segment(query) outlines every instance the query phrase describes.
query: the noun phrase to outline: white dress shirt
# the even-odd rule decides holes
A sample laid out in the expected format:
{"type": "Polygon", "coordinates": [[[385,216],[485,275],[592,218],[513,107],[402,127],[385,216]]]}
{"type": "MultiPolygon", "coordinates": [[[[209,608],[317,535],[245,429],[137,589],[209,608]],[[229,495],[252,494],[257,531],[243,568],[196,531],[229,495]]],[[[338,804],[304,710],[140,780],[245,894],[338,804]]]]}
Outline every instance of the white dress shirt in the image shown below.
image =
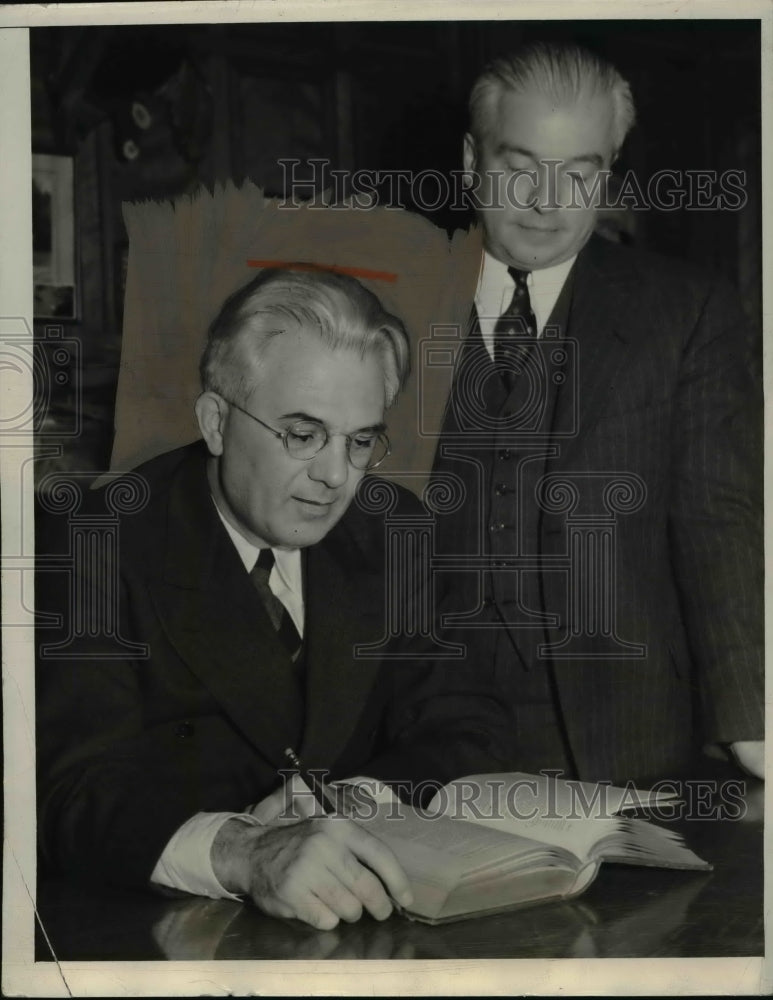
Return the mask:
{"type": "MultiPolygon", "coordinates": [[[[492,359],[494,355],[494,329],[499,318],[509,306],[513,296],[515,285],[506,265],[484,251],[475,299],[483,341],[492,359]]],[[[537,335],[541,336],[577,255],[555,266],[529,272],[527,279],[531,307],[536,319],[537,335]]]]}

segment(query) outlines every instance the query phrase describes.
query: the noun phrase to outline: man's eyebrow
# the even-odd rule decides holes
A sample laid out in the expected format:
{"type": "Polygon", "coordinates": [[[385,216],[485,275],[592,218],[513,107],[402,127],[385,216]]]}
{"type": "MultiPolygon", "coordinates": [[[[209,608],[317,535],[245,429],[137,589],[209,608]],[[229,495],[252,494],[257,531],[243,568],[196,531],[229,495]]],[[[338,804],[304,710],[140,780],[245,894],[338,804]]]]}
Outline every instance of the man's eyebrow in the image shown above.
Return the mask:
{"type": "MultiPolygon", "coordinates": [[[[534,152],[523,147],[506,143],[500,143],[498,150],[499,153],[513,153],[527,157],[536,163],[540,162],[540,157],[534,152]]],[[[589,152],[566,158],[563,162],[569,164],[585,162],[591,163],[595,166],[603,166],[603,158],[601,154],[589,152]]],[[[556,162],[550,157],[544,159],[554,162],[556,162]]]]}
{"type": "Polygon", "coordinates": [[[382,422],[375,424],[360,428],[356,432],[352,432],[356,434],[366,432],[380,433],[386,431],[387,427],[386,423],[382,422]]]}
{"type": "Polygon", "coordinates": [[[600,154],[594,153],[586,153],[568,159],[566,162],[570,164],[585,162],[590,163],[595,166],[602,167],[604,163],[604,159],[600,154]]]}
{"type": "Polygon", "coordinates": [[[514,153],[528,157],[536,161],[538,158],[536,154],[525,148],[505,142],[500,142],[497,148],[497,153],[514,153]]]}
{"type": "Polygon", "coordinates": [[[317,423],[322,425],[323,421],[314,416],[304,412],[293,412],[284,414],[277,418],[281,420],[299,420],[317,423]]]}
{"type": "MultiPolygon", "coordinates": [[[[285,414],[276,419],[281,420],[302,421],[315,423],[326,427],[325,422],[319,418],[304,412],[294,412],[285,414]]],[[[388,426],[383,421],[375,424],[359,428],[351,433],[355,434],[368,431],[378,433],[385,431],[388,426]]]]}

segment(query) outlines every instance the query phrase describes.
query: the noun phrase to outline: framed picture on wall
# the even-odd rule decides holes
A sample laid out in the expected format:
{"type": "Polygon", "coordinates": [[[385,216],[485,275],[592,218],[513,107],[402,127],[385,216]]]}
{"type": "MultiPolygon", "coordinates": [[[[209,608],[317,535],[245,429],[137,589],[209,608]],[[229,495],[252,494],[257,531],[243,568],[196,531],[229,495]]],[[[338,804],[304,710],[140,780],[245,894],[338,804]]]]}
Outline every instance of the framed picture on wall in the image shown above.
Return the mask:
{"type": "Polygon", "coordinates": [[[73,161],[71,157],[43,154],[32,154],[33,269],[35,319],[75,319],[76,315],[73,161]]]}

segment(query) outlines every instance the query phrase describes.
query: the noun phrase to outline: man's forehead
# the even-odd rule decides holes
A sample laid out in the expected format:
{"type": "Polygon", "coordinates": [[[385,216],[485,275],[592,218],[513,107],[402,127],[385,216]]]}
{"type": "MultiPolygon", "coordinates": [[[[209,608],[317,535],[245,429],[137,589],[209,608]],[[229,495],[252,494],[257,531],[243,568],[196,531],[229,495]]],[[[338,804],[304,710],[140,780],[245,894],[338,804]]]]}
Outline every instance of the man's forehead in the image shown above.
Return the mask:
{"type": "Polygon", "coordinates": [[[263,341],[259,346],[247,338],[242,341],[242,349],[238,359],[240,376],[248,397],[258,390],[263,399],[270,399],[277,415],[293,413],[320,419],[320,415],[349,411],[359,421],[359,410],[367,409],[367,413],[357,426],[367,426],[379,420],[381,416],[376,388],[382,387],[385,376],[382,353],[372,348],[363,352],[358,345],[330,345],[319,332],[295,325],[263,341]]]}
{"type": "Polygon", "coordinates": [[[307,356],[314,358],[321,354],[334,356],[351,355],[361,358],[371,354],[380,360],[382,355],[376,343],[368,341],[364,332],[360,342],[339,334],[337,330],[325,331],[319,326],[307,321],[300,321],[290,316],[266,315],[258,317],[252,317],[241,326],[234,339],[238,360],[251,370],[263,369],[268,362],[283,364],[288,360],[301,361],[307,356]]]}
{"type": "Polygon", "coordinates": [[[489,141],[496,151],[520,150],[539,157],[554,157],[562,159],[577,159],[608,155],[613,145],[614,107],[611,95],[591,91],[557,100],[536,91],[515,92],[503,89],[498,98],[489,141]]]}

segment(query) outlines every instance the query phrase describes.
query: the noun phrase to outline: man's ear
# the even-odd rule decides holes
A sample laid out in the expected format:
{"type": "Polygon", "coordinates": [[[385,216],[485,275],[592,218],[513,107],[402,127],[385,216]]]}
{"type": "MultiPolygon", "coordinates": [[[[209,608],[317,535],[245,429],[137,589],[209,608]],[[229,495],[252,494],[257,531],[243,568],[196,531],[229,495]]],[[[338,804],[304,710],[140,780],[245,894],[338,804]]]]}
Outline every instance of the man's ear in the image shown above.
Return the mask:
{"type": "Polygon", "coordinates": [[[472,179],[471,175],[476,171],[477,165],[477,145],[475,140],[471,133],[466,133],[464,137],[463,154],[463,166],[465,173],[464,181],[466,186],[472,186],[472,179]]]}
{"type": "Polygon", "coordinates": [[[223,448],[223,433],[226,416],[226,405],[223,399],[212,391],[205,391],[197,398],[194,409],[201,434],[206,443],[211,455],[218,456],[222,454],[223,448]]]}

